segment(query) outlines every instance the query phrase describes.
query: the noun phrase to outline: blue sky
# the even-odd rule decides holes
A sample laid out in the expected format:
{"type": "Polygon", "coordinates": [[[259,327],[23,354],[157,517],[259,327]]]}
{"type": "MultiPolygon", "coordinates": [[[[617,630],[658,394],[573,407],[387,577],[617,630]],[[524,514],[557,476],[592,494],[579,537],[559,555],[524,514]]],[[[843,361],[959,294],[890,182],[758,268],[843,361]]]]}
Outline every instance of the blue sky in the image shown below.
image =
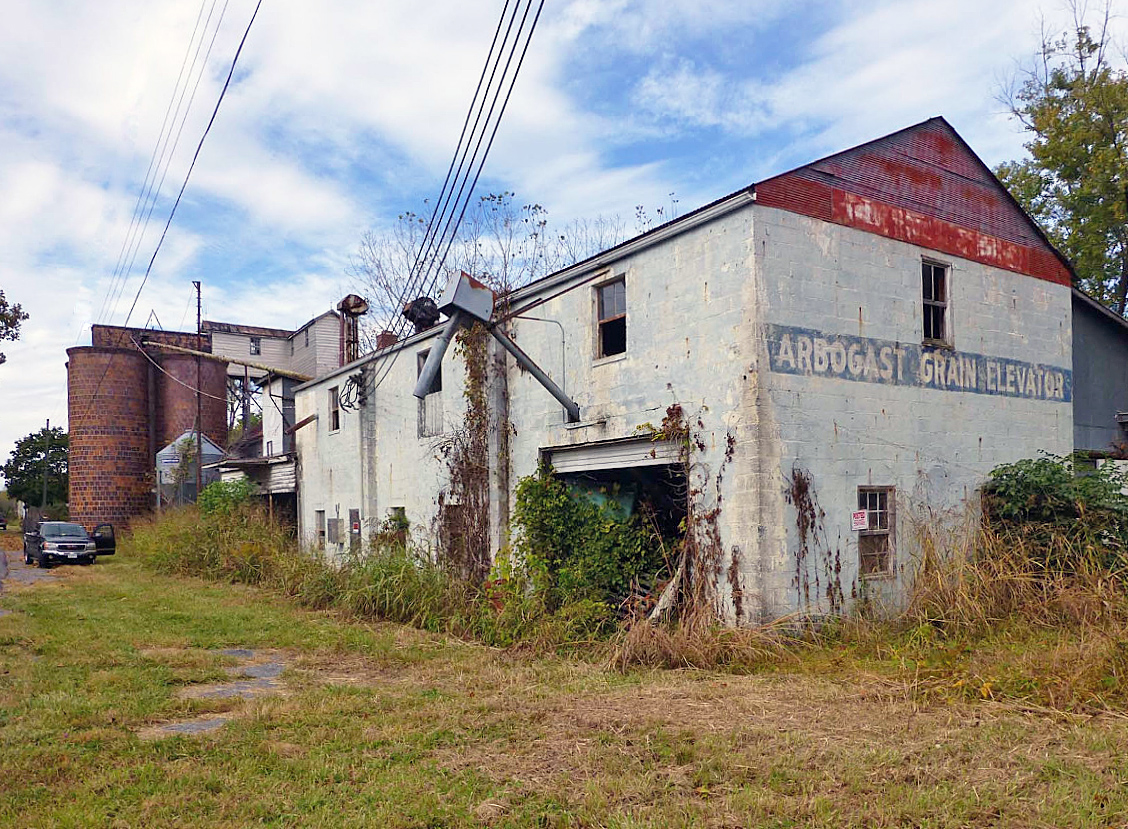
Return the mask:
{"type": "MultiPolygon", "coordinates": [[[[1069,18],[1056,0],[794,0],[549,0],[478,192],[509,190],[545,206],[554,221],[618,213],[632,227],[635,205],[686,211],[763,177],[936,115],[945,115],[989,164],[1021,155],[1023,136],[995,99],[1001,82],[1036,49],[1043,18],[1050,31],[1065,29],[1069,18]]],[[[426,4],[363,0],[265,0],[228,95],[130,324],[143,324],[153,312],[166,329],[193,325],[191,280],[202,279],[207,318],[293,328],[329,307],[354,285],[347,269],[362,234],[436,195],[498,17],[503,0],[434,0],[426,4]]],[[[253,0],[230,0],[150,226],[118,303],[106,303],[112,275],[201,0],[8,1],[0,36],[0,287],[31,314],[20,341],[0,346],[10,359],[0,369],[0,458],[46,418],[66,423],[65,348],[88,342],[91,321],[122,323],[253,7],[253,0]]]]}

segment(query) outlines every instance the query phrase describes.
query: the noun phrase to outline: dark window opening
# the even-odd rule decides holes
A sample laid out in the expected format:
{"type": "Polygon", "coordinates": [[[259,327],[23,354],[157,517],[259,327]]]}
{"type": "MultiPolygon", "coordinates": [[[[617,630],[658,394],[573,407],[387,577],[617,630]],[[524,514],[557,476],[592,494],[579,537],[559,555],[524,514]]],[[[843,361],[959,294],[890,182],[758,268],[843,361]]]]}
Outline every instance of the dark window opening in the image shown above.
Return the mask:
{"type": "Polygon", "coordinates": [[[598,336],[599,358],[625,353],[627,345],[625,280],[618,279],[597,288],[598,322],[598,336]]]}
{"type": "MultiPolygon", "coordinates": [[[[442,369],[440,364],[439,370],[436,374],[424,398],[418,401],[418,415],[417,436],[421,438],[438,436],[443,434],[442,383],[442,369]]],[[[422,351],[417,354],[417,377],[421,374],[429,356],[430,351],[422,351]]]]}
{"type": "Polygon", "coordinates": [[[893,509],[895,504],[894,491],[892,487],[859,487],[858,492],[857,509],[867,511],[867,529],[859,531],[859,571],[862,576],[873,576],[888,575],[892,573],[894,524],[893,509]]]}
{"type": "Polygon", "coordinates": [[[923,333],[923,337],[926,342],[941,344],[948,344],[947,317],[948,301],[947,266],[924,261],[922,265],[923,333]]]}
{"type": "Polygon", "coordinates": [[[316,521],[317,543],[319,548],[324,549],[327,533],[326,518],[326,514],[324,510],[316,510],[316,521]]]}
{"type": "Polygon", "coordinates": [[[306,328],[304,334],[304,347],[309,347],[309,330],[310,329],[306,328]]]}
{"type": "Polygon", "coordinates": [[[329,431],[336,431],[340,429],[340,408],[339,387],[333,387],[328,390],[329,396],[329,431]]]}
{"type": "Polygon", "coordinates": [[[598,501],[613,500],[618,506],[618,510],[623,517],[637,514],[654,528],[664,539],[677,540],[683,533],[687,516],[688,488],[684,467],[680,465],[656,465],[630,468],[559,473],[557,477],[565,483],[573,494],[588,496],[598,501]]]}
{"type": "MultiPolygon", "coordinates": [[[[441,364],[430,387],[427,391],[427,395],[442,391],[442,369],[441,364]]],[[[426,363],[430,352],[428,351],[419,352],[417,356],[417,377],[422,374],[423,369],[426,363]]]]}
{"type": "Polygon", "coordinates": [[[250,340],[249,351],[250,355],[255,356],[261,355],[261,337],[251,337],[250,340]]]}

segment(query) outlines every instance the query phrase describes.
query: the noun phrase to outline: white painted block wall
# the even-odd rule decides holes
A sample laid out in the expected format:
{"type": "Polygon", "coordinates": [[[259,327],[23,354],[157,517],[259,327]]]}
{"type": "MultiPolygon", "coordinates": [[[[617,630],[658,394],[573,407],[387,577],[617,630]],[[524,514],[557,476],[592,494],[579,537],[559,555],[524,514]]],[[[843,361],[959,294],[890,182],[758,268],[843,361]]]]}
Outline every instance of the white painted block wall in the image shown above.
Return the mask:
{"type": "MultiPolygon", "coordinates": [[[[592,271],[540,290],[551,298],[529,314],[559,324],[526,318],[513,321],[515,339],[581,406],[582,423],[566,426],[561,406],[530,376],[508,361],[510,412],[510,503],[518,478],[535,473],[541,449],[636,436],[647,424],[658,425],[671,404],[680,404],[704,449],[693,454],[699,513],[713,512],[722,548],[722,610],[730,622],[752,623],[794,611],[798,602],[796,509],[784,497],[793,468],[809,472],[822,511],[825,546],[836,550],[846,599],[859,590],[857,538],[848,528],[858,485],[896,486],[898,565],[910,553],[908,518],[918,508],[959,510],[993,466],[1048,451],[1066,454],[1072,446],[1071,404],[772,372],[764,333],[771,324],[904,343],[921,343],[920,248],[778,210],[748,205],[592,271]],[[622,275],[627,283],[627,353],[603,360],[596,358],[595,286],[622,275]],[[726,578],[736,574],[736,595],[726,578]]],[[[329,375],[297,392],[297,420],[317,411],[318,421],[299,430],[302,533],[312,539],[316,509],[346,518],[350,507],[360,508],[367,532],[397,507],[405,508],[417,541],[428,541],[437,512],[437,498],[447,479],[440,439],[418,437],[418,401],[412,395],[419,353],[429,347],[436,331],[407,342],[361,412],[343,412],[340,432],[328,434],[328,387],[344,383],[345,374],[329,375]]],[[[1069,288],[962,260],[931,254],[950,265],[955,347],[961,351],[1071,368],[1069,288]]],[[[444,363],[443,412],[452,430],[461,422],[463,366],[450,352],[444,363]]],[[[390,356],[366,365],[367,378],[384,375],[390,356]]],[[[895,581],[866,583],[871,591],[888,591],[895,581]]]]}
{"type": "MultiPolygon", "coordinates": [[[[1066,455],[1072,450],[1072,404],[1064,402],[766,372],[769,357],[763,343],[751,343],[767,394],[774,443],[778,448],[778,471],[764,481],[774,492],[783,492],[794,468],[808,472],[824,517],[825,547],[837,553],[845,596],[864,591],[885,596],[911,569],[915,553],[913,519],[938,520],[947,512],[947,521],[974,502],[976,490],[992,467],[1047,451],[1066,455]],[[897,487],[896,578],[859,579],[857,534],[850,530],[850,514],[856,507],[858,485],[897,487]]],[[[949,264],[951,330],[956,350],[1072,370],[1070,288],[780,210],[756,208],[756,276],[765,322],[838,334],[920,345],[922,336],[921,256],[949,264]]],[[[777,552],[745,561],[742,573],[768,618],[795,608],[798,534],[794,507],[774,497],[760,519],[777,552]]],[[[751,495],[740,487],[733,498],[739,500],[751,495]]],[[[752,537],[753,526],[738,531],[738,536],[752,537]]]]}

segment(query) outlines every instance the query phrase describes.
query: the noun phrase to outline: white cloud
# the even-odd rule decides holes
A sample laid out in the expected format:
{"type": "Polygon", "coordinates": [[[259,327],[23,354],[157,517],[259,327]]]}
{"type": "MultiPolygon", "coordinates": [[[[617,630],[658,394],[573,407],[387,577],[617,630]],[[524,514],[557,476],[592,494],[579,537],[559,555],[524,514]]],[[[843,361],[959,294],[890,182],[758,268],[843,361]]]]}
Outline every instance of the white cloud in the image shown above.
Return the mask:
{"type": "MultiPolygon", "coordinates": [[[[764,77],[754,60],[738,75],[688,57],[661,60],[637,85],[634,99],[639,108],[660,121],[672,121],[682,127],[714,127],[751,138],[779,129],[796,137],[790,147],[793,163],[856,144],[938,114],[947,117],[990,163],[1020,154],[1022,138],[996,98],[1006,74],[1014,70],[1014,61],[1031,57],[1039,46],[1039,16],[1027,0],[951,0],[945,4],[929,0],[888,0],[878,3],[856,1],[836,10],[843,20],[809,42],[795,65],[778,77],[764,77]]],[[[1065,30],[1070,22],[1058,6],[1045,11],[1049,31],[1065,30]]],[[[779,171],[760,164],[759,176],[779,171]]]]}
{"type": "MultiPolygon", "coordinates": [[[[660,161],[665,141],[698,142],[708,129],[751,141],[782,129],[790,140],[747,153],[761,175],[779,171],[780,154],[797,163],[936,114],[946,114],[989,161],[1015,154],[1022,139],[991,102],[992,78],[1036,45],[1037,30],[1027,0],[891,0],[856,2],[760,0],[567,0],[547,7],[484,174],[483,187],[504,187],[547,206],[554,221],[617,212],[630,222],[635,204],[661,205],[675,189],[687,210],[721,192],[687,193],[693,171],[660,161]],[[645,69],[602,78],[612,88],[634,93],[633,106],[590,109],[576,90],[589,60],[629,56],[645,69]],[[800,58],[781,74],[768,74],[754,49],[781,35],[776,26],[806,14],[810,25],[787,33],[800,58]]],[[[191,300],[189,279],[203,276],[208,317],[289,327],[330,306],[346,287],[345,268],[364,227],[434,195],[449,160],[502,4],[497,0],[442,0],[430,4],[334,0],[329,3],[264,3],[231,86],[133,322],[154,310],[165,327],[178,327],[191,300]],[[239,282],[223,269],[240,256],[239,282]],[[197,218],[202,208],[224,218],[208,223],[197,218]],[[248,273],[261,256],[264,274],[248,273]]],[[[197,0],[35,3],[7,3],[0,41],[0,286],[33,314],[0,373],[0,462],[14,439],[32,430],[65,399],[64,350],[100,312],[198,10],[197,0]]],[[[165,199],[175,195],[217,96],[255,0],[232,0],[165,182],[165,199]]],[[[142,271],[167,215],[163,202],[137,255],[142,271]]],[[[114,320],[120,322],[138,286],[137,272],[122,290],[114,320]]]]}

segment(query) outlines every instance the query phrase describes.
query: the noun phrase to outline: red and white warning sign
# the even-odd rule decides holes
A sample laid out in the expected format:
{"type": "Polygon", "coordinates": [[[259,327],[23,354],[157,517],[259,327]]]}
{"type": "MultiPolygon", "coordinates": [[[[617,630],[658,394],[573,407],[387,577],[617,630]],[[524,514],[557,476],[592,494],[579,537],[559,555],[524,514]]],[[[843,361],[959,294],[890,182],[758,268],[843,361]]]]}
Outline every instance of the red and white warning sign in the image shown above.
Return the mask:
{"type": "Polygon", "coordinates": [[[858,531],[867,530],[869,527],[868,510],[863,509],[861,510],[852,511],[852,531],[858,531]]]}

